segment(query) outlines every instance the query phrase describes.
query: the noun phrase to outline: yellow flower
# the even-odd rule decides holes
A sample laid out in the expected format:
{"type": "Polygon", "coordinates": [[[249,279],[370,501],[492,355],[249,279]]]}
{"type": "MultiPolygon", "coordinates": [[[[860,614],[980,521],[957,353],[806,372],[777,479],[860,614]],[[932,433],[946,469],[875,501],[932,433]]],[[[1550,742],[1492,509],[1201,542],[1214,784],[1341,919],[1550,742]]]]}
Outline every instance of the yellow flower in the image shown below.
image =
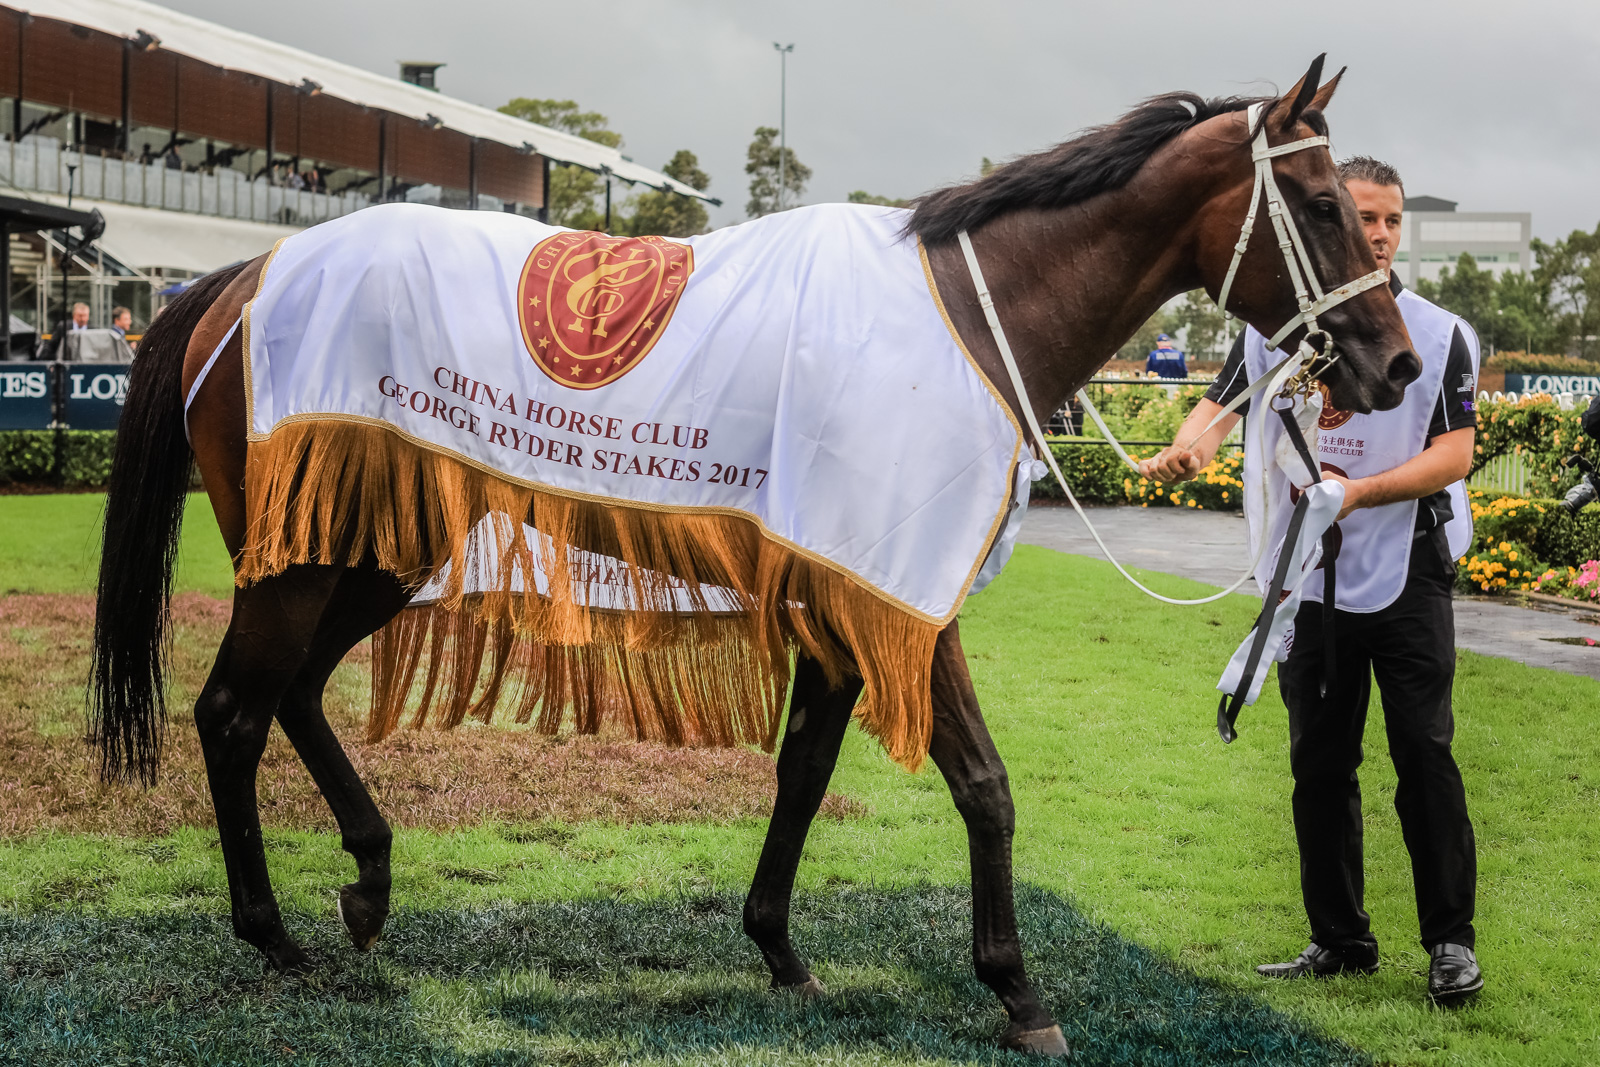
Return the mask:
{"type": "Polygon", "coordinates": [[[1508,542],[1501,541],[1497,549],[1502,552],[1506,552],[1510,551],[1510,546],[1508,542]]]}
{"type": "Polygon", "coordinates": [[[1513,562],[1517,561],[1518,557],[1518,553],[1514,551],[1510,551],[1507,557],[1509,561],[1513,562]]]}
{"type": "Polygon", "coordinates": [[[1519,573],[1517,569],[1514,568],[1510,570],[1509,574],[1511,578],[1515,578],[1519,577],[1519,573]]]}
{"type": "Polygon", "coordinates": [[[1526,582],[1523,582],[1520,586],[1521,590],[1527,591],[1530,585],[1526,582]]]}

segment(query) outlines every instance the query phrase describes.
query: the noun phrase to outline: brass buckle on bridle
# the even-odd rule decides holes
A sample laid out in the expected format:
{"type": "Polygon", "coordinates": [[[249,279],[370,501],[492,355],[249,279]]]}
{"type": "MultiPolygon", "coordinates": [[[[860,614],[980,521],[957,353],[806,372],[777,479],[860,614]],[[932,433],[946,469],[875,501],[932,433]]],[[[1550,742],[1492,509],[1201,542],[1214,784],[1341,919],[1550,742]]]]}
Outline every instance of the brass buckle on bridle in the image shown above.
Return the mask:
{"type": "Polygon", "coordinates": [[[1342,357],[1343,352],[1335,350],[1332,336],[1322,330],[1311,330],[1302,341],[1301,345],[1311,350],[1312,354],[1295,373],[1286,380],[1278,395],[1286,400],[1301,395],[1309,396],[1322,376],[1342,357]],[[1313,344],[1313,338],[1320,339],[1313,344]]]}

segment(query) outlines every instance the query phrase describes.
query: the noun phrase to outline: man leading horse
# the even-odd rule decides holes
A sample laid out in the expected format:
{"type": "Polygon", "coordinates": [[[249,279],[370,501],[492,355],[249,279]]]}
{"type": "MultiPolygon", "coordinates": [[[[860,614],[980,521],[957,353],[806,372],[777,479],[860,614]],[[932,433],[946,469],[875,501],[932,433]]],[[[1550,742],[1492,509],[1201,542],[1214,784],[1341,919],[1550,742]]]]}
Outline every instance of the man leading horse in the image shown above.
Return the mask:
{"type": "MultiPolygon", "coordinates": [[[[1431,957],[1427,992],[1436,1003],[1459,1002],[1484,986],[1474,949],[1475,843],[1462,780],[1451,750],[1454,727],[1451,699],[1455,654],[1451,592],[1458,558],[1470,545],[1471,517],[1463,485],[1473,458],[1478,345],[1467,323],[1407,290],[1391,272],[1405,203],[1401,177],[1392,166],[1360,156],[1338,165],[1378,264],[1391,271],[1390,285],[1424,368],[1400,407],[1364,415],[1325,403],[1318,424],[1323,477],[1344,485],[1344,504],[1333,542],[1336,611],[1327,614],[1321,574],[1308,584],[1278,681],[1289,715],[1294,820],[1311,942],[1295,960],[1257,967],[1269,979],[1374,973],[1379,963],[1378,945],[1363,899],[1361,798],[1357,772],[1373,674],[1377,678],[1398,785],[1395,804],[1412,862],[1422,944],[1431,957]]],[[[1241,333],[1218,380],[1190,414],[1175,441],[1192,442],[1269,362],[1261,333],[1253,328],[1241,333]]],[[[1209,463],[1240,414],[1226,414],[1189,449],[1175,444],[1142,463],[1143,473],[1168,485],[1188,480],[1209,463]]],[[[1245,470],[1252,535],[1264,508],[1261,471],[1245,470]]],[[[1278,493],[1293,492],[1281,479],[1273,483],[1278,493]]]]}

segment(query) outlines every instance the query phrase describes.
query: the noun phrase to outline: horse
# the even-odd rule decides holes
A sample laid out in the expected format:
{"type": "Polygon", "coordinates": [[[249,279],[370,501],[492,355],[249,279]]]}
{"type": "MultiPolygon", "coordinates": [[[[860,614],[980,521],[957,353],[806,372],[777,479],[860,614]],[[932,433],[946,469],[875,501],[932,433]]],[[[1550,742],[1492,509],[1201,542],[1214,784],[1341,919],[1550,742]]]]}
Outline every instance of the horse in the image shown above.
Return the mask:
{"type": "MultiPolygon", "coordinates": [[[[1207,99],[1184,91],[1153,97],[1115,121],[1042,152],[1017,158],[986,176],[924,195],[906,216],[906,239],[919,241],[951,327],[1013,415],[1022,412],[956,240],[967,232],[992,289],[1036,417],[1055,411],[1162,303],[1188,290],[1229,291],[1226,309],[1270,336],[1304,310],[1267,228],[1256,228],[1230,267],[1241,223],[1256,201],[1251,143],[1260,130],[1274,146],[1327,134],[1324,112],[1344,71],[1321,85],[1321,58],[1281,97],[1207,99]]],[[[257,809],[255,771],[275,718],[312,775],[340,826],[342,847],[356,862],[357,878],[338,890],[339,916],[357,949],[371,949],[389,912],[391,833],[321,711],[323,686],[346,652],[396,618],[429,574],[396,574],[381,567],[373,530],[334,530],[335,551],[242,577],[213,669],[194,707],[227,872],[234,932],[283,972],[307,969],[311,962],[283,924],[270,884],[257,809]]],[[[154,321],[135,362],[109,484],[98,589],[91,688],[91,727],[107,778],[153,782],[160,758],[170,586],[186,492],[197,465],[224,541],[237,563],[249,535],[245,488],[250,458],[241,339],[229,333],[256,291],[267,256],[203,278],[154,321]]],[[[995,993],[1009,1016],[1001,1046],[1041,1054],[1069,1054],[1061,1029],[1026,977],[1014,911],[1011,858],[1014,812],[1004,763],[986,729],[953,616],[932,641],[926,668],[926,751],[945,779],[970,840],[974,973],[995,993]]],[[[788,937],[790,899],[802,850],[875,655],[795,594],[796,619],[784,637],[794,656],[788,718],[777,756],[777,796],[743,913],[743,929],[761,950],[774,988],[819,996],[824,990],[788,937]],[[825,648],[842,649],[851,669],[825,663],[825,648]]],[[[1420,367],[1389,289],[1380,285],[1321,313],[1321,328],[1338,358],[1324,364],[1322,379],[1337,407],[1365,412],[1394,407],[1420,367]]],[[[1321,282],[1336,286],[1377,266],[1326,149],[1282,154],[1270,163],[1321,282]]],[[[394,507],[425,516],[429,500],[405,499],[394,507]]],[[[1285,338],[1291,350],[1306,334],[1303,326],[1285,338]]],[[[594,550],[615,553],[615,543],[598,539],[594,550]]]]}

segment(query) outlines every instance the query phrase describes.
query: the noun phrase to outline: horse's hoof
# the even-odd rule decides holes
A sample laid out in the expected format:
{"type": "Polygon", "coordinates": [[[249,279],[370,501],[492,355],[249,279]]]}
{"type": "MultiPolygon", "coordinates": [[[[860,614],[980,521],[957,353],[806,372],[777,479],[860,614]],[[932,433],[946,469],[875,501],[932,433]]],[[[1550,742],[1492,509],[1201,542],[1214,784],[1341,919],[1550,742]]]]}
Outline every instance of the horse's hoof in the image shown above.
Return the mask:
{"type": "Polygon", "coordinates": [[[387,901],[376,905],[360,893],[359,884],[351,884],[340,887],[337,904],[339,917],[345,926],[354,946],[358,951],[367,952],[372,948],[381,934],[388,912],[387,901]]]}
{"type": "Polygon", "coordinates": [[[1046,1028],[1031,1030],[1023,1030],[1013,1023],[1003,1034],[999,1043],[1002,1048],[1030,1054],[1058,1058],[1070,1058],[1072,1054],[1059,1025],[1052,1025],[1046,1028]]]}
{"type": "Polygon", "coordinates": [[[283,974],[296,975],[304,974],[312,970],[313,964],[311,959],[292,938],[286,938],[277,944],[264,950],[270,965],[273,969],[283,974]]]}
{"type": "Polygon", "coordinates": [[[774,985],[774,991],[790,993],[807,1000],[824,998],[827,993],[826,989],[819,979],[812,975],[805,982],[797,984],[778,986],[774,985]]]}

